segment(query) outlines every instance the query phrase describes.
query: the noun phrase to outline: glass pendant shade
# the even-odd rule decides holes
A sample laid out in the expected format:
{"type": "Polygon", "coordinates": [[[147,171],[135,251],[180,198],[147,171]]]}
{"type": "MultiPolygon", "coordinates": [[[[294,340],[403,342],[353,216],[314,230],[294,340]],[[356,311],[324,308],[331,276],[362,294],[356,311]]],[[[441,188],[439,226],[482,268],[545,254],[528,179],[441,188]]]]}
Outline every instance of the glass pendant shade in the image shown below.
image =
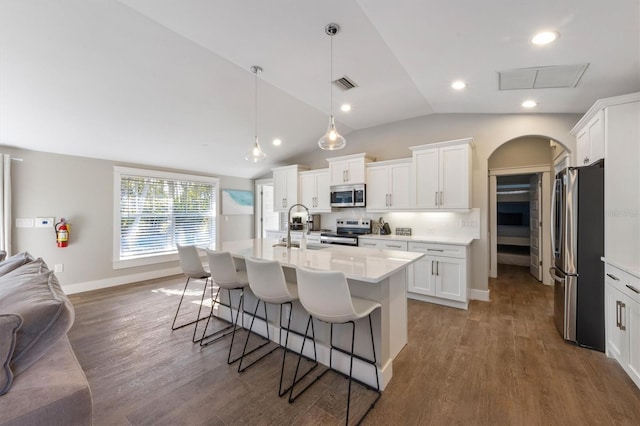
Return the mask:
{"type": "Polygon", "coordinates": [[[336,150],[344,148],[346,144],[345,138],[339,134],[335,126],[333,114],[330,118],[330,122],[326,133],[319,139],[318,144],[321,149],[326,150],[336,150]]]}
{"type": "Polygon", "coordinates": [[[260,162],[266,159],[267,155],[263,152],[260,146],[258,139],[256,135],[254,145],[250,151],[249,151],[245,157],[246,160],[251,162],[256,163],[260,162]]]}

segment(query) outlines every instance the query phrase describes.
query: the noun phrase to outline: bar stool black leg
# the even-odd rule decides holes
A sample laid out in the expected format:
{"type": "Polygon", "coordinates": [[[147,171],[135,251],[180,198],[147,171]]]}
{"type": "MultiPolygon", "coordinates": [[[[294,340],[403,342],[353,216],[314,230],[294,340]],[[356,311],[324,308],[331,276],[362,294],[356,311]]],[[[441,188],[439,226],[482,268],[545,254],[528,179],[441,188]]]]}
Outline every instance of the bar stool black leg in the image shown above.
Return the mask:
{"type": "MultiPolygon", "coordinates": [[[[198,313],[197,319],[178,326],[175,326],[176,321],[187,289],[190,281],[190,277],[188,277],[176,311],[173,322],[171,327],[173,331],[191,325],[195,323],[197,327],[198,322],[205,319],[206,317],[200,318],[202,302],[198,313]]],[[[204,299],[204,295],[206,291],[206,287],[208,283],[208,277],[205,281],[205,286],[204,286],[202,299],[204,299]]]]}

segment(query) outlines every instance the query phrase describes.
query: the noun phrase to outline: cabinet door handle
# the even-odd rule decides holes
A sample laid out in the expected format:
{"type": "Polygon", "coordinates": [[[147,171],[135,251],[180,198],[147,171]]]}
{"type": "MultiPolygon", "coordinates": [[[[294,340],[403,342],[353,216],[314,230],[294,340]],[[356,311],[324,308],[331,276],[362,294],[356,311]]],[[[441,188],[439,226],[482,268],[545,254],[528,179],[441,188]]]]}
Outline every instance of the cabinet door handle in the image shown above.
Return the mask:
{"type": "Polygon", "coordinates": [[[436,275],[439,276],[439,261],[437,261],[436,264],[436,275]]]}
{"type": "Polygon", "coordinates": [[[389,204],[387,205],[392,206],[392,194],[388,194],[389,202],[389,204]]]}
{"type": "Polygon", "coordinates": [[[626,304],[622,302],[618,302],[620,303],[620,330],[624,331],[626,330],[626,326],[622,324],[623,318],[623,314],[622,309],[626,308],[626,304]]]}
{"type": "Polygon", "coordinates": [[[438,191],[436,191],[435,194],[435,204],[437,207],[438,203],[438,191]]]}
{"type": "Polygon", "coordinates": [[[443,249],[434,249],[428,248],[427,251],[441,252],[445,252],[444,251],[443,249]]]}
{"type": "Polygon", "coordinates": [[[434,261],[432,261],[431,264],[431,275],[435,275],[434,272],[434,266],[436,262],[434,261]]]}
{"type": "Polygon", "coordinates": [[[639,290],[636,288],[628,284],[625,285],[625,286],[634,292],[638,294],[640,294],[640,290],[639,290]]]}
{"type": "Polygon", "coordinates": [[[616,301],[616,327],[619,328],[620,328],[620,301],[616,301]]]}
{"type": "Polygon", "coordinates": [[[589,162],[589,158],[587,157],[585,157],[584,161],[583,159],[585,165],[586,164],[589,162]]]}
{"type": "Polygon", "coordinates": [[[397,248],[401,249],[403,247],[399,245],[397,245],[387,244],[386,246],[390,248],[397,248]]]}
{"type": "Polygon", "coordinates": [[[618,280],[620,279],[615,276],[611,274],[607,273],[606,275],[612,279],[616,281],[620,281],[618,280]]]}

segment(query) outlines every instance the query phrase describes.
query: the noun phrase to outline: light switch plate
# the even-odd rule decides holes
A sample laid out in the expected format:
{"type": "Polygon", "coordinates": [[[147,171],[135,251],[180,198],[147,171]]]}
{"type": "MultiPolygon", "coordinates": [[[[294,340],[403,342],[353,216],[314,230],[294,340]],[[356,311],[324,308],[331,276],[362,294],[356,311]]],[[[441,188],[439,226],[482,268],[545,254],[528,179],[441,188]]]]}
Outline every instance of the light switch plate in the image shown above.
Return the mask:
{"type": "Polygon", "coordinates": [[[16,228],[32,228],[34,225],[34,220],[29,218],[30,219],[16,219],[16,228]]]}
{"type": "Polygon", "coordinates": [[[38,217],[36,218],[35,219],[35,227],[50,227],[54,225],[54,218],[50,217],[38,217]]]}

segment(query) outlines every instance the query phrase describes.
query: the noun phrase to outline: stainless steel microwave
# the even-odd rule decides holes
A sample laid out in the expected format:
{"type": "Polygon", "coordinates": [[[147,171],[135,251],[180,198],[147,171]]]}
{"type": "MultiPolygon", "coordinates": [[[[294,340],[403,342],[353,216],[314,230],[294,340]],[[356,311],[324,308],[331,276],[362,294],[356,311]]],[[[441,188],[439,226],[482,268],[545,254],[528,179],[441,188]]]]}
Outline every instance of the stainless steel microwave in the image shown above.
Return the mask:
{"type": "Polygon", "coordinates": [[[366,193],[365,188],[365,184],[353,184],[351,185],[339,185],[330,187],[330,203],[331,207],[366,207],[366,202],[365,197],[366,193]]]}

